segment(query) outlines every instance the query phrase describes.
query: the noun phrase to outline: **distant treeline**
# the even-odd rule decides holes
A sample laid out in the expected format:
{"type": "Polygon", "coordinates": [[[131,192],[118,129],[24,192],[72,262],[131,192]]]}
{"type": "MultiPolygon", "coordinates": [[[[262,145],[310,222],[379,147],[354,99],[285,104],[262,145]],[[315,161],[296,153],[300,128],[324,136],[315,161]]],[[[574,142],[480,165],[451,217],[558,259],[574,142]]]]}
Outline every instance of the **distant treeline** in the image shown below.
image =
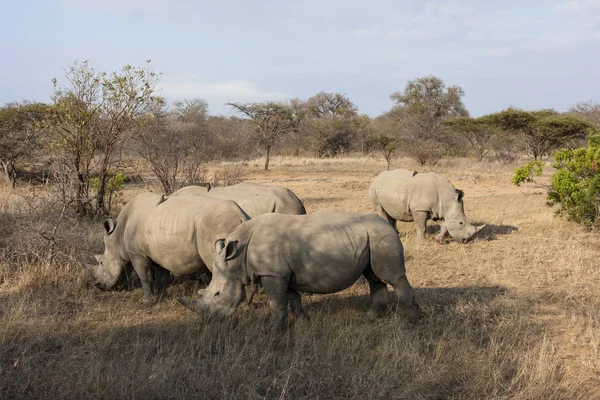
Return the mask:
{"type": "Polygon", "coordinates": [[[462,101],[464,90],[457,86],[446,86],[442,80],[431,75],[407,82],[405,89],[391,94],[392,105],[389,111],[375,118],[360,113],[357,107],[345,94],[320,92],[306,100],[295,99],[283,102],[228,103],[237,116],[211,116],[204,100],[194,99],[167,104],[155,91],[160,75],[154,72],[149,62],[143,67],[126,66],[118,71],[108,73],[97,71],[86,62],[76,62],[66,69],[66,87],[56,87],[52,100],[47,103],[13,102],[0,107],[0,162],[6,184],[13,187],[24,173],[40,172],[60,188],[63,203],[75,209],[82,215],[105,215],[108,211],[112,184],[119,173],[127,168],[150,170],[163,191],[167,194],[186,184],[201,183],[205,164],[210,161],[252,159],[264,155],[267,170],[272,153],[321,157],[336,157],[355,152],[381,154],[390,163],[392,157],[401,155],[413,158],[420,164],[432,164],[444,156],[472,156],[479,160],[488,157],[507,163],[524,154],[538,160],[559,148],[579,146],[600,127],[600,104],[590,102],[577,104],[567,114],[545,109],[528,111],[511,108],[478,118],[471,118],[462,101]]]}

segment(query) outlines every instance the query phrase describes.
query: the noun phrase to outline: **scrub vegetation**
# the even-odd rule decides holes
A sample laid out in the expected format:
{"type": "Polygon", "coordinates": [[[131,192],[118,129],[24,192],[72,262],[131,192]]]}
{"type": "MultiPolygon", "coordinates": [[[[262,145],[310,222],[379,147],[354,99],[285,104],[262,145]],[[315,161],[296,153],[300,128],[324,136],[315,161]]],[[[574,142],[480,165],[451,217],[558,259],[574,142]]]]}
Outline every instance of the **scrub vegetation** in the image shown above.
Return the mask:
{"type": "MultiPolygon", "coordinates": [[[[474,224],[488,224],[475,240],[465,245],[450,241],[440,245],[432,239],[438,226],[430,222],[427,243],[417,241],[412,224],[399,223],[400,236],[405,246],[408,276],[427,318],[417,325],[410,325],[393,309],[374,322],[367,321],[368,285],[361,281],[340,294],[303,296],[309,321],[292,321],[283,334],[274,334],[266,297],[259,295],[256,309],[241,307],[231,320],[211,320],[188,311],[174,300],[174,295],[192,296],[195,286],[190,282],[176,282],[169,288],[172,297],[152,305],[141,305],[141,288],[106,292],[85,286],[79,261],[92,262],[91,255],[102,251],[102,225],[96,222],[65,220],[55,239],[53,264],[47,262],[48,241],[40,236],[55,224],[54,216],[41,214],[44,208],[31,207],[32,188],[1,191],[0,332],[0,392],[3,398],[250,398],[593,398],[600,396],[597,384],[600,372],[600,273],[596,265],[600,255],[600,236],[557,216],[546,204],[546,191],[530,184],[518,187],[510,183],[514,166],[492,161],[454,158],[441,160],[434,170],[448,176],[455,186],[465,191],[465,210],[474,224]]],[[[272,171],[264,171],[263,158],[240,164],[211,163],[208,176],[232,168],[244,168],[246,181],[288,186],[303,200],[308,212],[336,208],[351,211],[371,211],[366,192],[375,175],[388,167],[383,159],[352,157],[332,159],[272,157],[272,171]]],[[[119,207],[141,189],[139,185],[126,184],[122,195],[113,200],[113,208],[119,207]]],[[[420,169],[412,159],[395,159],[397,166],[420,169]]],[[[537,179],[550,180],[551,171],[537,179]]]]}
{"type": "Polygon", "coordinates": [[[320,92],[307,99],[257,103],[230,103],[233,116],[213,116],[204,100],[194,99],[168,104],[156,91],[160,78],[149,62],[142,67],[126,66],[115,72],[97,71],[85,61],[68,66],[49,103],[15,102],[0,107],[0,350],[0,399],[109,399],[113,398],[180,399],[420,399],[465,398],[600,399],[600,237],[598,233],[598,140],[600,103],[582,102],[569,111],[505,109],[486,116],[471,118],[461,99],[465,91],[432,75],[410,80],[402,91],[390,87],[390,110],[376,117],[364,115],[346,94],[320,92]],[[373,322],[367,319],[369,285],[362,279],[345,291],[331,295],[303,295],[303,303],[310,320],[292,320],[282,334],[274,332],[266,296],[258,294],[255,307],[241,306],[230,320],[213,319],[187,311],[174,297],[194,297],[198,282],[173,277],[168,299],[144,305],[139,284],[104,292],[85,282],[83,264],[94,262],[93,255],[102,253],[103,217],[116,215],[138,192],[151,190],[167,195],[188,184],[223,186],[243,181],[285,186],[294,191],[310,213],[321,210],[374,211],[366,193],[379,172],[395,168],[437,172],[449,178],[456,188],[463,190],[465,211],[473,225],[487,224],[469,244],[434,241],[439,225],[429,222],[426,242],[417,240],[413,223],[397,224],[405,248],[407,276],[427,317],[412,326],[393,308],[373,322]],[[540,174],[528,183],[533,172],[540,174]]]}

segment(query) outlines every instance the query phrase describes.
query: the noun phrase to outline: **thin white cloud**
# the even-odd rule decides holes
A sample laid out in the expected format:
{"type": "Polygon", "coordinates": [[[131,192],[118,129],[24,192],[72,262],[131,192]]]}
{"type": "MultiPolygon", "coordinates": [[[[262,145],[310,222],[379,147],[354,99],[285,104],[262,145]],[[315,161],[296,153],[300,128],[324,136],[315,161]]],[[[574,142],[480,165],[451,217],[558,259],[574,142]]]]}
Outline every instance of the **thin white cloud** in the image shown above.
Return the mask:
{"type": "Polygon", "coordinates": [[[356,37],[363,38],[375,38],[379,36],[381,36],[382,32],[381,28],[377,27],[374,27],[370,28],[359,28],[354,30],[354,34],[356,37]]]}
{"type": "Polygon", "coordinates": [[[285,93],[279,92],[271,92],[260,90],[256,83],[241,80],[217,83],[210,83],[189,81],[171,82],[163,82],[159,85],[162,89],[161,94],[169,99],[188,99],[199,98],[206,99],[211,104],[217,105],[227,102],[252,102],[287,99],[293,97],[285,93]]]}
{"type": "Polygon", "coordinates": [[[569,0],[567,1],[559,2],[554,5],[554,9],[561,11],[584,12],[600,9],[600,0],[569,0]]]}

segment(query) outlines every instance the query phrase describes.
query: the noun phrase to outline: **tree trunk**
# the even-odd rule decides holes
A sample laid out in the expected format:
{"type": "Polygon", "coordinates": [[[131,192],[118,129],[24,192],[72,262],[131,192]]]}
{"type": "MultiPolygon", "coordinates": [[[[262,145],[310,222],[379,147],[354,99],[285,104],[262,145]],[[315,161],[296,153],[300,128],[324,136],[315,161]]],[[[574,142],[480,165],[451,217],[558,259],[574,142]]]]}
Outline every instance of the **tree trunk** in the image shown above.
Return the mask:
{"type": "Polygon", "coordinates": [[[97,203],[96,212],[100,215],[106,215],[105,199],[106,191],[106,185],[107,171],[103,168],[100,173],[99,180],[98,190],[97,195],[97,203]]]}
{"type": "Polygon", "coordinates": [[[81,171],[77,171],[77,191],[76,195],[77,207],[77,212],[81,217],[85,216],[86,212],[85,202],[84,197],[87,197],[85,193],[85,180],[81,171]]]}
{"type": "Polygon", "coordinates": [[[264,168],[264,169],[266,172],[269,168],[270,154],[270,150],[271,146],[266,146],[265,148],[266,152],[264,168]]]}
{"type": "Polygon", "coordinates": [[[15,187],[16,181],[15,177],[16,179],[14,168],[11,164],[10,162],[0,162],[2,164],[4,175],[4,179],[6,183],[9,188],[14,189],[15,187]]]}
{"type": "Polygon", "coordinates": [[[476,151],[476,155],[479,163],[480,162],[483,160],[483,159],[485,155],[485,152],[483,151],[476,151]]]}

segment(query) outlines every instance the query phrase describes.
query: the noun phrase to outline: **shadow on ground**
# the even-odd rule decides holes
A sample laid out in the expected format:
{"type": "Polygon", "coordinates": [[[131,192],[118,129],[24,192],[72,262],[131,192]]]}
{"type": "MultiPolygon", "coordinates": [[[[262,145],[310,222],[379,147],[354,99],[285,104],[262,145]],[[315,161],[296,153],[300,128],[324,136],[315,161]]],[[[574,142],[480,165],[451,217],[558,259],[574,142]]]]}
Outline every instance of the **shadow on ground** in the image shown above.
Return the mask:
{"type": "MultiPolygon", "coordinates": [[[[485,227],[475,235],[474,240],[482,240],[487,241],[498,240],[499,236],[508,235],[518,231],[518,227],[510,225],[499,225],[491,224],[487,223],[485,227]]],[[[429,225],[429,223],[426,227],[426,234],[429,236],[433,236],[437,235],[440,231],[440,224],[435,224],[429,225]]],[[[479,226],[484,225],[484,222],[474,221],[472,225],[479,226]]],[[[445,240],[452,240],[450,236],[446,236],[445,240]]]]}
{"type": "MultiPolygon", "coordinates": [[[[433,288],[416,288],[415,293],[416,301],[429,312],[438,313],[444,312],[455,305],[460,302],[479,303],[479,304],[488,303],[492,301],[496,298],[505,294],[507,289],[500,286],[467,286],[469,287],[433,288]]],[[[370,303],[370,294],[361,294],[342,296],[304,294],[303,299],[310,299],[310,302],[305,302],[305,308],[307,312],[315,311],[320,312],[328,312],[335,313],[349,308],[354,309],[367,311],[370,303]]],[[[395,294],[390,290],[390,296],[391,302],[395,301],[395,294]]],[[[368,285],[365,284],[365,291],[368,291],[368,285]]]]}

